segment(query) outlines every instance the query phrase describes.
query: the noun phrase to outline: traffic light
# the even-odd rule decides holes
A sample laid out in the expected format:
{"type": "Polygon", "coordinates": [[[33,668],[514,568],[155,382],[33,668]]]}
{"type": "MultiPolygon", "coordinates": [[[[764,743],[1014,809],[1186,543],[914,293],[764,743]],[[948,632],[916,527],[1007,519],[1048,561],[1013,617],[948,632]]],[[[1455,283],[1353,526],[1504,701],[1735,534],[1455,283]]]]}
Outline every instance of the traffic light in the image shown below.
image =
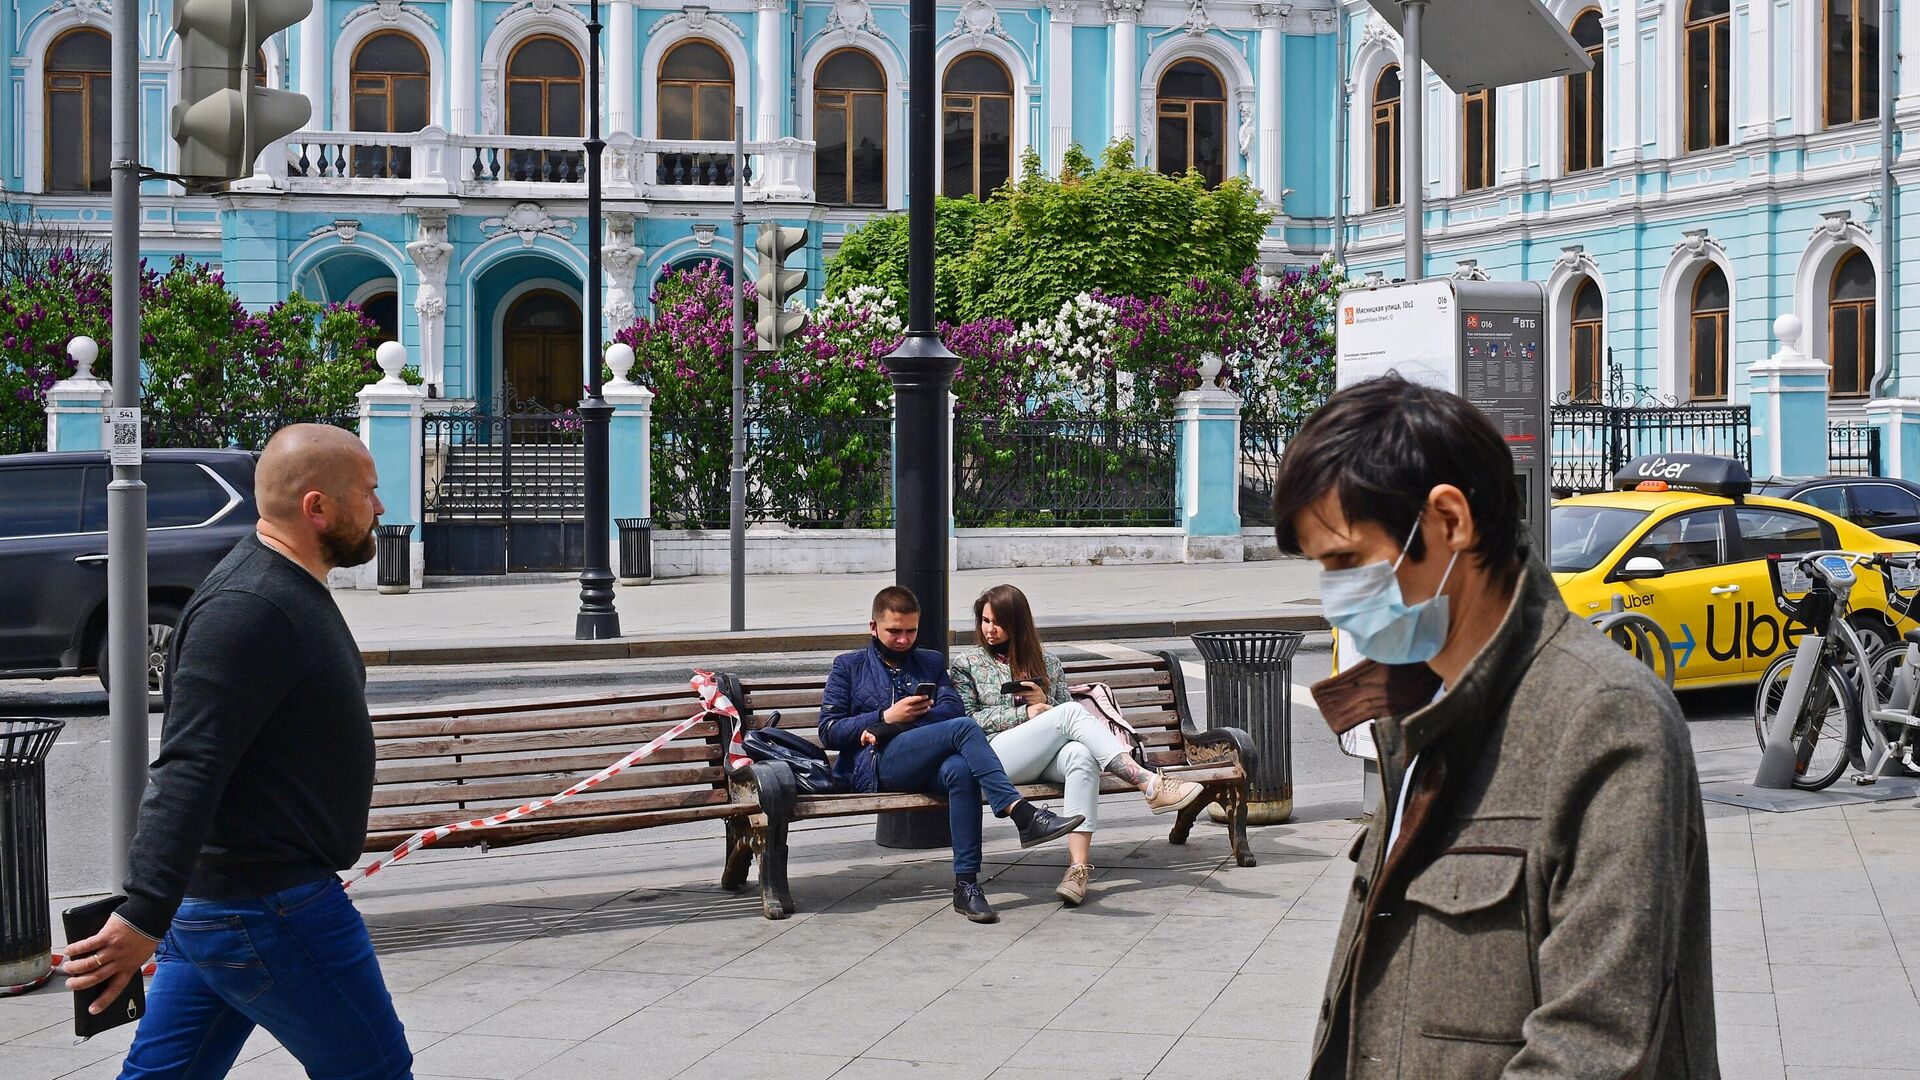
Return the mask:
{"type": "Polygon", "coordinates": [[[303,95],[255,86],[250,72],[262,42],[275,33],[299,22],[311,12],[313,0],[173,0],[174,28],[181,42],[180,100],[171,109],[171,132],[181,154],[177,172],[190,192],[207,191],[226,181],[250,175],[259,150],[306,126],[312,114],[311,102],[303,95]]]}
{"type": "Polygon", "coordinates": [[[807,229],[764,224],[759,229],[755,247],[759,255],[759,271],[756,283],[758,314],[756,325],[757,348],[762,351],[776,351],[785,338],[799,329],[805,319],[801,313],[784,311],[785,303],[805,286],[807,275],[804,269],[787,269],[782,265],[787,257],[808,242],[807,229]]]}

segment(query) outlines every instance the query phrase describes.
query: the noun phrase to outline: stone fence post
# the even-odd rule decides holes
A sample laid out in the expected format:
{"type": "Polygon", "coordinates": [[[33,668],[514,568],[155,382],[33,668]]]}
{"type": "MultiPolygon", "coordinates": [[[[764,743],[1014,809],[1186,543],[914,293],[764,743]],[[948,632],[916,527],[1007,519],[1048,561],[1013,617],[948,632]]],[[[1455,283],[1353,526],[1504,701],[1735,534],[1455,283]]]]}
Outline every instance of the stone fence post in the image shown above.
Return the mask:
{"type": "Polygon", "coordinates": [[[1751,426],[1753,470],[1755,476],[1813,476],[1828,473],[1829,443],[1827,411],[1830,371],[1827,361],[1801,352],[1802,319],[1790,313],[1779,316],[1772,326],[1781,348],[1750,368],[1751,426]]]}
{"type": "Polygon", "coordinates": [[[111,399],[111,385],[93,375],[92,366],[98,356],[99,346],[91,337],[78,336],[69,341],[68,352],[77,367],[74,375],[53,385],[46,393],[47,431],[47,449],[54,451],[98,451],[104,449],[106,412],[111,399]]]}
{"type": "MultiPolygon", "coordinates": [[[[424,562],[424,539],[421,533],[423,497],[422,453],[426,389],[407,383],[400,377],[408,358],[406,347],[391,341],[381,344],[375,355],[385,377],[359,391],[360,436],[374,458],[379,479],[377,494],[384,506],[383,525],[415,525],[410,547],[410,586],[421,588],[424,562]]],[[[375,587],[374,565],[369,563],[356,576],[357,588],[375,587]]]]}
{"type": "MultiPolygon", "coordinates": [[[[610,543],[618,544],[617,518],[651,518],[651,411],[654,394],[647,388],[631,381],[629,375],[636,361],[632,347],[615,342],[606,348],[606,359],[614,377],[603,385],[603,398],[615,409],[609,425],[609,455],[610,543]]],[[[618,565],[616,548],[611,565],[618,565]]]]}
{"type": "Polygon", "coordinates": [[[1211,379],[1203,379],[1203,388],[1182,393],[1175,399],[1178,521],[1184,533],[1183,558],[1185,562],[1240,561],[1245,557],[1238,503],[1238,474],[1241,404],[1238,394],[1211,386],[1211,379]]]}

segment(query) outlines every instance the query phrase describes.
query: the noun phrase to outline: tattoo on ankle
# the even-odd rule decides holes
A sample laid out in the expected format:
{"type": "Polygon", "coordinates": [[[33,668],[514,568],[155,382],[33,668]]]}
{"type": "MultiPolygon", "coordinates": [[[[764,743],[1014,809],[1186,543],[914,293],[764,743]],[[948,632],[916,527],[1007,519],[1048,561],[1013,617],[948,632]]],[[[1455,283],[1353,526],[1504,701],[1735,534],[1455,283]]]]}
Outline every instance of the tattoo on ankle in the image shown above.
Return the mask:
{"type": "Polygon", "coordinates": [[[1108,772],[1137,787],[1147,784],[1153,775],[1141,766],[1127,753],[1122,753],[1107,763],[1105,767],[1108,772]]]}

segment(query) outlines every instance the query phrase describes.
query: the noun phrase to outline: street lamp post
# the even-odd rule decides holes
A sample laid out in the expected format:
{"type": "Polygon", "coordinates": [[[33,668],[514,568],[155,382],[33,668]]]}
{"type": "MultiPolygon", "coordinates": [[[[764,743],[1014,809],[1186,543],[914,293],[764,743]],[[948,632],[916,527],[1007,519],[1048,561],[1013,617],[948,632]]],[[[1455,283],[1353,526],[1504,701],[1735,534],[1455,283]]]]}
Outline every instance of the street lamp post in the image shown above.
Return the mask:
{"type": "Polygon", "coordinates": [[[578,410],[583,420],[585,460],[585,546],[580,582],[580,607],[576,619],[576,640],[596,640],[620,637],[619,616],[613,604],[614,576],[609,565],[609,422],[614,409],[603,399],[603,280],[601,251],[602,219],[601,158],[604,147],[600,126],[600,0],[591,0],[588,25],[589,52],[589,133],[585,145],[587,160],[587,198],[588,394],[578,410]]]}
{"type": "Polygon", "coordinates": [[[939,93],[936,83],[934,37],[935,0],[910,0],[908,169],[909,257],[909,319],[905,340],[886,360],[895,389],[894,454],[897,583],[914,591],[922,606],[920,646],[946,652],[952,463],[950,391],[959,360],[939,338],[934,315],[935,137],[939,93]]]}

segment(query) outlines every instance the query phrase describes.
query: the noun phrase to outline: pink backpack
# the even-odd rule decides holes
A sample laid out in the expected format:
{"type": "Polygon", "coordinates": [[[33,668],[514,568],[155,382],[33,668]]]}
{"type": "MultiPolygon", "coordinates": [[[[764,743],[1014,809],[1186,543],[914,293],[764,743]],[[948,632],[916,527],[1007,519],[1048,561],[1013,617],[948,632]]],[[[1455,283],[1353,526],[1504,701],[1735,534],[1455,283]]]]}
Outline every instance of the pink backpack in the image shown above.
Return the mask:
{"type": "Polygon", "coordinates": [[[1075,684],[1069,688],[1071,699],[1080,704],[1094,715],[1107,723],[1110,732],[1130,749],[1131,755],[1143,768],[1147,767],[1143,741],[1125,716],[1111,687],[1104,683],[1075,684]]]}

